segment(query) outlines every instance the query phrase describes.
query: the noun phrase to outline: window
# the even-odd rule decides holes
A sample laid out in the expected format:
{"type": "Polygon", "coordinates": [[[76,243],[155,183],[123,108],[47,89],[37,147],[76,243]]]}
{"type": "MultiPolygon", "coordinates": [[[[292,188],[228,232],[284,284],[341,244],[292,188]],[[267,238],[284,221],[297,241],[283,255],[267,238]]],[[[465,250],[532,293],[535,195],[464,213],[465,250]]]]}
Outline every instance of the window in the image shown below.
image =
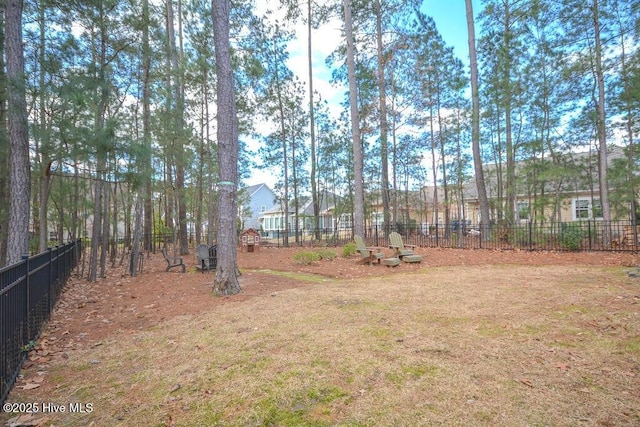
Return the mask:
{"type": "Polygon", "coordinates": [[[352,218],[351,214],[341,214],[339,218],[339,228],[344,230],[353,228],[352,218]]]}
{"type": "Polygon", "coordinates": [[[598,218],[602,218],[602,209],[601,204],[599,199],[590,199],[586,198],[584,199],[576,199],[574,202],[574,220],[589,219],[598,218]]]}
{"type": "Polygon", "coordinates": [[[266,211],[266,207],[265,205],[261,205],[260,209],[260,213],[265,213],[266,211]]]}
{"type": "Polygon", "coordinates": [[[594,218],[602,218],[602,208],[601,203],[599,199],[595,199],[594,201],[593,199],[592,216],[594,218]]]}
{"type": "Polygon", "coordinates": [[[526,201],[521,201],[517,203],[517,216],[519,220],[528,220],[529,218],[529,203],[526,201]]]}
{"type": "Polygon", "coordinates": [[[384,213],[378,212],[376,212],[371,215],[372,223],[372,224],[377,226],[379,225],[383,225],[384,223],[384,213]]]}
{"type": "Polygon", "coordinates": [[[585,199],[580,199],[575,201],[575,219],[588,219],[589,217],[589,201],[585,199]]]}

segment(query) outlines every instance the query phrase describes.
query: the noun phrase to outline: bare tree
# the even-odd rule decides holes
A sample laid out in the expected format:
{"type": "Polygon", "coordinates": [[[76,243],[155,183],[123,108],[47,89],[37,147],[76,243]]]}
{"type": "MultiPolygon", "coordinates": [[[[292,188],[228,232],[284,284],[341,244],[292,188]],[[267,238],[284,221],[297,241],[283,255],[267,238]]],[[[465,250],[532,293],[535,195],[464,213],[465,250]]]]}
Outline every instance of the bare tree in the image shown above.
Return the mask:
{"type": "Polygon", "coordinates": [[[212,0],[212,13],[217,83],[217,128],[219,173],[218,192],[218,210],[217,233],[218,256],[217,267],[213,290],[216,295],[232,295],[241,292],[237,276],[237,239],[236,226],[237,210],[236,201],[238,170],[238,127],[237,110],[235,98],[233,72],[231,61],[229,34],[229,0],[212,0]]]}

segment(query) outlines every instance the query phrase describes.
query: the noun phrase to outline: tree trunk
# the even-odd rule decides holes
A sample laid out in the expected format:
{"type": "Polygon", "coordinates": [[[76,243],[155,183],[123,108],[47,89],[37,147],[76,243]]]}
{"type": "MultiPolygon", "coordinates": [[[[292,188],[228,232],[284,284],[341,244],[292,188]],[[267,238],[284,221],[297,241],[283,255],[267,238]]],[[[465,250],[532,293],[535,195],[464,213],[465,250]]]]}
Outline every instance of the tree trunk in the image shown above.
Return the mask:
{"type": "MultiPolygon", "coordinates": [[[[188,247],[187,224],[186,205],[185,182],[185,167],[183,139],[184,139],[184,112],[185,108],[184,91],[182,73],[180,70],[179,54],[182,55],[182,50],[178,51],[175,44],[173,4],[171,0],[167,1],[167,32],[172,76],[168,77],[173,81],[172,89],[175,97],[174,120],[174,155],[176,172],[175,181],[175,188],[177,203],[178,235],[180,247],[180,254],[185,255],[189,253],[188,247]]],[[[182,46],[182,35],[180,31],[180,46],[182,46]]],[[[180,12],[178,14],[179,23],[181,28],[180,12]]]]}
{"type": "Polygon", "coordinates": [[[347,61],[349,88],[349,98],[351,117],[352,140],[353,150],[354,174],[354,200],[353,204],[354,212],[354,217],[353,230],[355,234],[364,237],[364,206],[363,149],[360,137],[360,130],[358,104],[358,90],[355,72],[355,49],[351,8],[351,0],[343,0],[345,33],[347,48],[347,61]]]}
{"type": "Polygon", "coordinates": [[[320,240],[321,236],[320,229],[320,207],[317,182],[317,165],[316,146],[315,123],[315,114],[313,81],[312,42],[312,1],[307,2],[307,13],[308,49],[308,66],[309,88],[309,108],[310,130],[310,146],[311,163],[310,180],[313,211],[313,215],[314,235],[316,240],[320,240]]]}
{"type": "MultiPolygon", "coordinates": [[[[280,129],[280,135],[282,147],[283,177],[284,181],[283,185],[284,191],[283,203],[284,215],[284,226],[283,245],[288,247],[289,241],[289,234],[290,230],[289,223],[289,181],[287,139],[286,118],[284,108],[284,102],[282,96],[283,89],[280,81],[279,70],[278,50],[273,52],[275,53],[274,63],[276,90],[280,129]]],[[[278,33],[278,28],[276,25],[276,36],[278,33]]]]}
{"type": "MultiPolygon", "coordinates": [[[[616,13],[619,25],[620,43],[621,78],[623,85],[623,89],[621,99],[623,105],[622,110],[624,114],[625,126],[628,140],[627,161],[627,173],[630,214],[630,219],[632,227],[636,227],[637,223],[637,207],[635,180],[634,174],[635,170],[634,123],[633,100],[629,65],[627,60],[625,44],[625,33],[621,18],[620,11],[616,9],[616,13]]],[[[634,233],[634,245],[638,244],[638,238],[637,233],[634,233]]]]}
{"type": "Polygon", "coordinates": [[[212,0],[212,9],[217,85],[217,103],[218,109],[217,120],[218,158],[219,171],[218,194],[218,217],[217,228],[218,260],[213,290],[216,295],[230,295],[240,293],[241,289],[237,276],[237,239],[236,226],[237,210],[236,201],[238,170],[238,127],[237,108],[235,99],[233,71],[231,61],[229,33],[229,0],[212,0]]]}
{"type": "Polygon", "coordinates": [[[100,7],[98,24],[99,28],[99,49],[93,61],[96,69],[94,77],[99,85],[99,99],[98,104],[95,108],[94,127],[95,136],[93,141],[96,146],[96,175],[94,197],[93,220],[91,242],[91,256],[89,266],[89,280],[92,282],[97,280],[98,272],[98,251],[100,248],[100,277],[104,276],[106,268],[106,252],[108,248],[108,226],[104,226],[103,222],[108,223],[108,201],[104,195],[108,195],[105,189],[107,185],[107,153],[109,144],[105,139],[110,137],[103,135],[109,98],[109,92],[106,75],[107,61],[107,32],[103,7],[100,7]],[[106,228],[107,234],[103,233],[106,228]]]}
{"type": "Polygon", "coordinates": [[[504,26],[503,41],[505,54],[503,58],[504,64],[503,86],[504,96],[505,118],[506,156],[506,183],[505,194],[506,198],[505,213],[505,218],[508,224],[513,224],[515,219],[515,200],[516,196],[515,167],[515,148],[513,143],[512,126],[512,103],[511,70],[510,41],[512,37],[510,29],[511,21],[509,2],[505,1],[505,7],[504,26]]]}
{"type": "Polygon", "coordinates": [[[386,62],[384,57],[382,35],[382,12],[380,0],[375,0],[376,26],[377,58],[378,63],[377,76],[378,80],[379,102],[380,143],[381,173],[381,187],[385,236],[389,234],[390,218],[390,206],[389,183],[388,160],[388,130],[386,96],[386,89],[385,70],[386,62]]]}
{"type": "Polygon", "coordinates": [[[135,208],[135,222],[133,234],[133,238],[129,270],[132,277],[136,276],[138,272],[138,266],[140,262],[140,257],[144,256],[140,250],[140,246],[142,230],[142,224],[143,208],[144,202],[139,196],[136,201],[135,208]]]}
{"type": "Polygon", "coordinates": [[[466,8],[471,77],[472,99],[472,148],[477,189],[480,208],[480,226],[484,239],[489,239],[488,227],[490,223],[489,212],[489,207],[484,176],[483,164],[480,147],[480,104],[479,99],[478,76],[477,57],[476,50],[474,20],[472,5],[472,0],[466,0],[466,8]]]}
{"type": "Polygon", "coordinates": [[[9,225],[7,243],[7,264],[13,264],[19,262],[24,254],[28,254],[29,248],[30,169],[28,128],[26,100],[25,93],[24,56],[22,38],[22,18],[23,4],[21,0],[7,0],[5,8],[5,19],[6,63],[8,87],[8,131],[10,151],[10,192],[9,225]]]}
{"type": "Polygon", "coordinates": [[[595,69],[598,91],[597,114],[597,131],[599,143],[599,176],[600,200],[604,224],[603,231],[603,244],[608,248],[611,238],[611,216],[608,189],[608,175],[607,173],[608,161],[606,130],[605,94],[604,75],[602,64],[602,51],[600,33],[599,9],[598,0],[593,0],[593,14],[595,38],[595,69]]]}
{"type": "Polygon", "coordinates": [[[102,223],[101,240],[100,265],[100,270],[99,277],[102,278],[106,277],[106,265],[107,257],[110,247],[110,241],[109,237],[110,223],[109,213],[110,201],[110,187],[109,182],[105,182],[102,187],[103,193],[103,201],[102,206],[103,210],[101,218],[102,223]]]}
{"type": "MultiPolygon", "coordinates": [[[[43,161],[46,161],[46,167],[44,167],[43,174],[40,185],[40,202],[38,207],[39,213],[39,251],[41,253],[45,251],[48,245],[48,223],[47,206],[50,192],[51,178],[51,168],[52,162],[48,158],[43,155],[43,161]]],[[[58,236],[58,239],[62,239],[62,236],[58,236]]]]}
{"type": "Polygon", "coordinates": [[[5,61],[5,38],[4,11],[0,6],[0,201],[4,201],[0,205],[0,265],[5,264],[7,253],[7,237],[9,222],[9,209],[10,191],[9,187],[10,155],[9,142],[7,136],[7,83],[5,61]]]}
{"type": "MultiPolygon", "coordinates": [[[[50,190],[51,178],[50,141],[46,117],[46,93],[47,93],[45,81],[46,39],[45,35],[46,31],[46,24],[45,9],[44,5],[39,5],[39,37],[40,45],[38,54],[40,67],[38,79],[38,84],[40,89],[39,98],[39,135],[34,139],[39,140],[41,159],[40,168],[42,175],[40,178],[40,203],[38,204],[39,238],[39,252],[41,253],[45,251],[48,245],[48,221],[47,208],[50,190]]],[[[62,235],[57,237],[62,240],[62,235]]]]}
{"type": "Polygon", "coordinates": [[[149,12],[149,0],[142,0],[143,17],[142,30],[142,72],[143,86],[142,93],[143,115],[142,119],[143,133],[143,144],[145,149],[143,167],[142,171],[144,182],[143,186],[144,222],[144,249],[149,253],[152,249],[153,215],[152,194],[152,154],[151,131],[151,115],[150,111],[151,97],[150,79],[151,63],[151,54],[149,30],[150,19],[149,12]]]}

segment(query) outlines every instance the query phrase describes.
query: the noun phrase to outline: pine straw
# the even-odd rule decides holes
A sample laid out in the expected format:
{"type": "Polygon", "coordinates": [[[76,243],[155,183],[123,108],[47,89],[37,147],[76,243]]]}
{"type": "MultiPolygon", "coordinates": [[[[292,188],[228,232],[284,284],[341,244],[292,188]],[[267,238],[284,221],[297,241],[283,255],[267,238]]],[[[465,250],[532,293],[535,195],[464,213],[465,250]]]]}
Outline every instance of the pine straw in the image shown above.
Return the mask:
{"type": "Polygon", "coordinates": [[[175,317],[150,330],[111,336],[105,345],[74,351],[67,360],[54,361],[48,374],[58,382],[58,388],[45,401],[93,403],[92,413],[49,415],[48,420],[55,425],[200,426],[225,425],[346,425],[359,426],[470,425],[513,426],[638,425],[640,421],[640,296],[637,279],[629,279],[620,268],[569,266],[520,267],[516,266],[475,266],[422,269],[419,273],[321,283],[257,297],[235,304],[217,304],[205,315],[175,317]]]}

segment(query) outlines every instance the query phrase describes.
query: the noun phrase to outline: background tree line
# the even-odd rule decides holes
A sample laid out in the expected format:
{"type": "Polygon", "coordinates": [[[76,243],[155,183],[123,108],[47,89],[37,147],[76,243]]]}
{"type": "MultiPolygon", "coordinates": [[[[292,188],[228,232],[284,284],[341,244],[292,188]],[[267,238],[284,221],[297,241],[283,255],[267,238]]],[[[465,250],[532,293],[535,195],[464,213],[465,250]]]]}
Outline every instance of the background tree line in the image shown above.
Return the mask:
{"type": "MultiPolygon", "coordinates": [[[[322,192],[344,195],[342,210],[354,214],[356,231],[368,220],[372,203],[383,205],[383,225],[406,222],[410,196],[428,181],[434,204],[445,207],[445,220],[464,217],[464,187],[474,175],[473,160],[493,164],[499,192],[491,197],[491,219],[514,222],[516,194],[528,193],[531,219],[548,222],[542,212],[558,203],[559,194],[548,191],[573,176],[583,176],[598,191],[605,220],[612,210],[631,205],[630,218],[635,220],[638,179],[638,150],[634,148],[640,111],[640,7],[636,1],[588,0],[484,0],[475,21],[478,74],[478,154],[472,158],[473,122],[469,69],[445,42],[421,1],[375,0],[283,1],[265,6],[242,0],[232,2],[229,20],[240,145],[240,180],[247,177],[256,160],[277,177],[276,191],[286,211],[295,211],[310,199],[317,225],[322,192]],[[339,24],[344,40],[324,62],[333,71],[333,83],[346,88],[342,105],[334,106],[314,88],[315,47],[325,41],[313,39],[317,28],[339,24]],[[291,38],[306,37],[308,74],[301,75],[291,68],[291,38]],[[591,149],[599,155],[595,178],[573,159],[573,151],[591,149]],[[615,143],[625,148],[626,158],[608,169],[606,145],[615,143]],[[515,174],[517,162],[526,162],[526,172],[515,174]]],[[[188,254],[187,235],[194,233],[196,242],[215,242],[216,205],[220,184],[216,129],[216,75],[211,2],[200,0],[131,1],[127,0],[5,1],[2,10],[0,102],[0,258],[12,263],[27,251],[43,250],[52,240],[91,237],[88,276],[92,281],[103,274],[107,265],[124,261],[118,243],[150,249],[152,234],[170,233],[180,254],[188,254]]]]}

